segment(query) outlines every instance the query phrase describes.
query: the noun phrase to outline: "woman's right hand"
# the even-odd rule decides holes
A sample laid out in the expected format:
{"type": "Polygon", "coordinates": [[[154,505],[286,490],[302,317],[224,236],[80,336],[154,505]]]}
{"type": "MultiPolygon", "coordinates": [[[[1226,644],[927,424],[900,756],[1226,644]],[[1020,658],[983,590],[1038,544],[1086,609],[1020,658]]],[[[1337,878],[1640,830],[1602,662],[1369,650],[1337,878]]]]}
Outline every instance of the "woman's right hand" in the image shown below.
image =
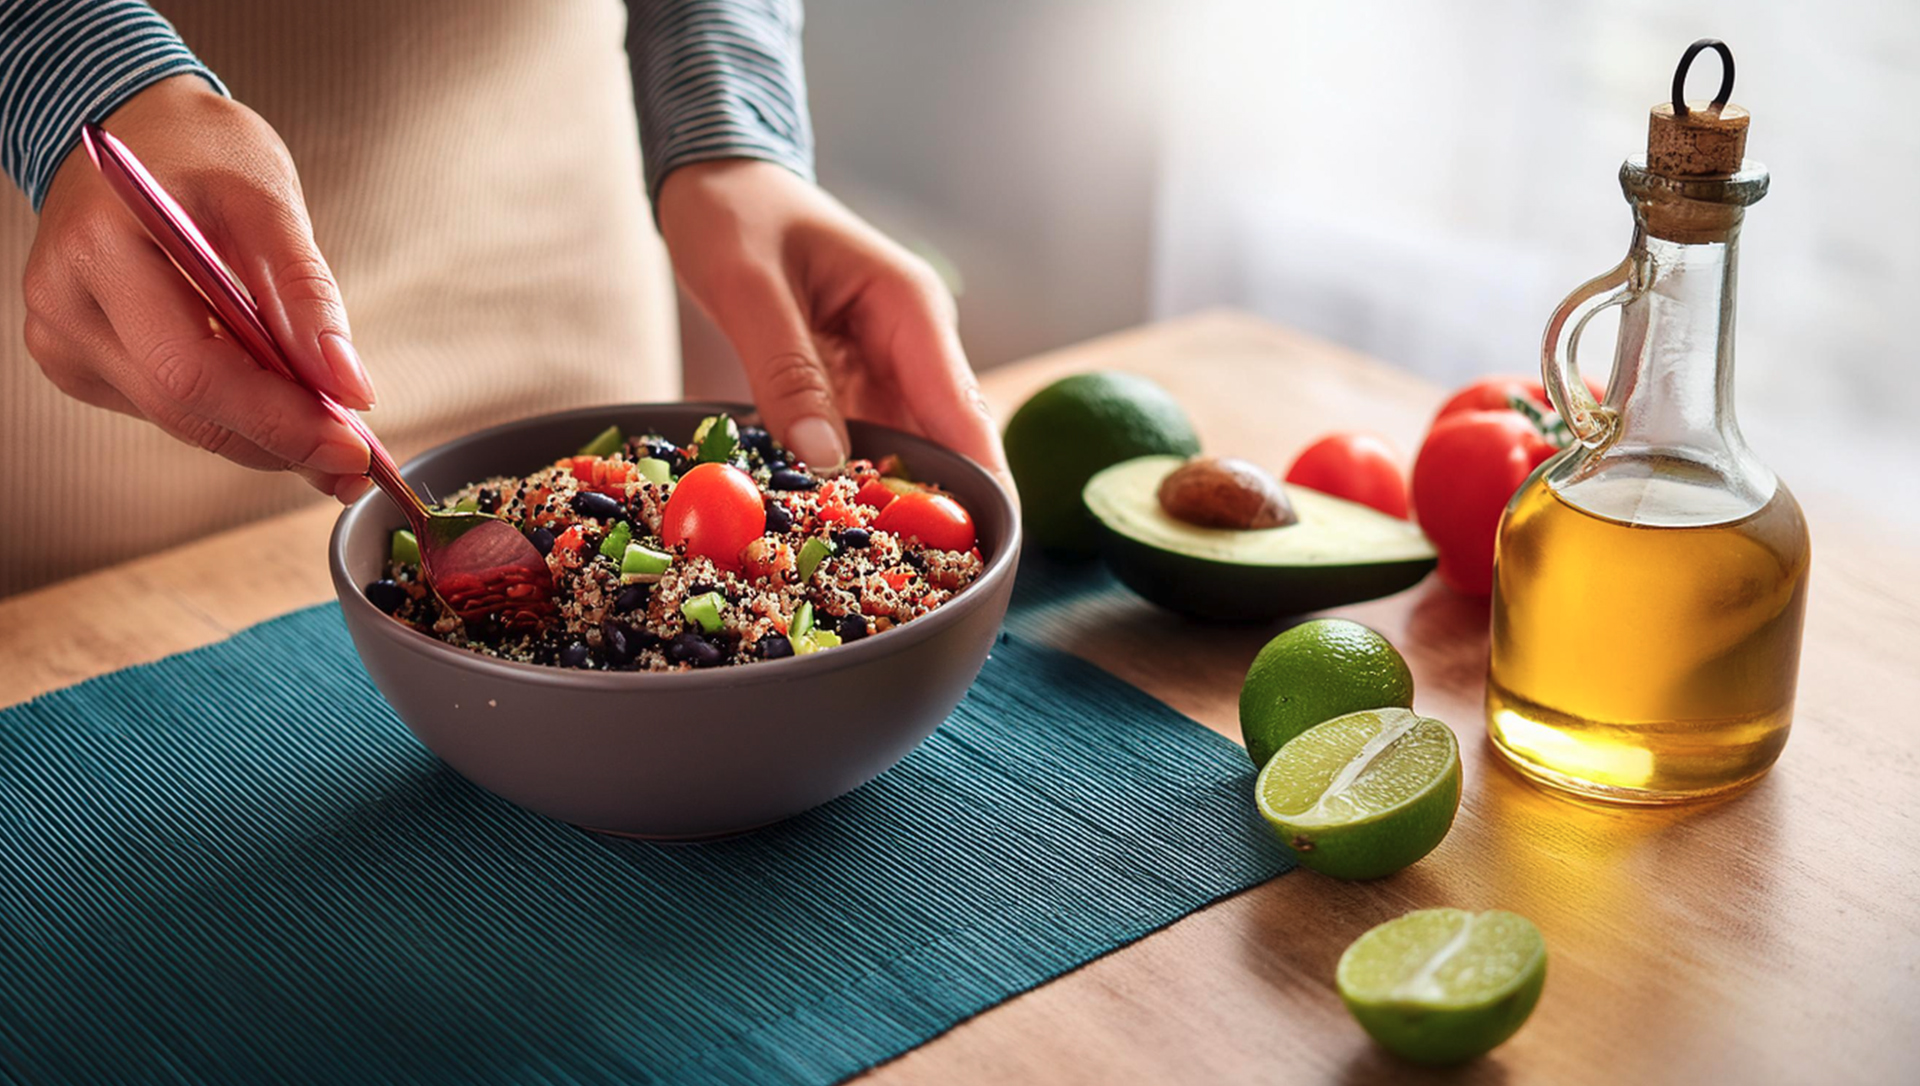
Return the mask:
{"type": "MultiPolygon", "coordinates": [[[[321,491],[349,501],[365,491],[366,444],[307,391],[261,366],[214,324],[205,303],[111,192],[82,149],[75,148],[56,172],[48,191],[24,278],[27,348],[57,388],[87,403],[147,419],[175,437],[257,470],[294,469],[321,491]]],[[[218,94],[199,76],[183,75],[156,82],[113,112],[108,125],[188,211],[259,305],[269,329],[303,376],[350,408],[370,408],[374,393],[353,347],[339,291],[315,244],[292,159],[272,128],[251,110],[218,94]]]]}

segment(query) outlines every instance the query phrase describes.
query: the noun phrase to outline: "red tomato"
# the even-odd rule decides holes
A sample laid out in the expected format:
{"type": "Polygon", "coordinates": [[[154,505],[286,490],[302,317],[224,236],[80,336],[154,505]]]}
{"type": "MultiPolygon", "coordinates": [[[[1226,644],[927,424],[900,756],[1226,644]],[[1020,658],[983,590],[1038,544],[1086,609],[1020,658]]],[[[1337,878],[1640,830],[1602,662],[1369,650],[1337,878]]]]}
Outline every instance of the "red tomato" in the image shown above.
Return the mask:
{"type": "Polygon", "coordinates": [[[856,494],[855,501],[875,509],[882,509],[893,502],[898,496],[894,490],[888,486],[882,478],[875,477],[863,485],[856,494]]]}
{"type": "Polygon", "coordinates": [[[1525,416],[1504,406],[1495,410],[1462,410],[1438,419],[1417,456],[1412,477],[1413,508],[1417,521],[1439,554],[1438,572],[1445,583],[1463,594],[1485,596],[1491,592],[1495,542],[1501,518],[1510,498],[1536,467],[1558,450],[1525,416]]]}
{"type": "Polygon", "coordinates": [[[1298,456],[1286,474],[1286,482],[1366,505],[1390,515],[1404,519],[1408,512],[1407,485],[1396,453],[1385,441],[1372,435],[1359,433],[1334,433],[1311,445],[1298,456]]]}
{"type": "Polygon", "coordinates": [[[661,537],[670,548],[685,542],[688,554],[706,556],[725,569],[739,569],[741,550],[765,533],[765,508],[758,488],[749,474],[726,463],[703,463],[692,468],[674,485],[662,515],[661,537]]]}
{"type": "MultiPolygon", "coordinates": [[[[1442,406],[1436,414],[1434,422],[1453,414],[1465,411],[1510,409],[1510,397],[1517,395],[1526,397],[1550,413],[1553,410],[1546,392],[1540,381],[1521,376],[1509,375],[1496,375],[1482,378],[1456,391],[1442,406]]],[[[1596,400],[1604,400],[1605,389],[1589,378],[1584,381],[1596,400]]]]}
{"type": "Polygon", "coordinates": [[[901,495],[882,510],[873,522],[874,528],[905,537],[918,538],[924,545],[942,550],[965,551],[973,547],[976,540],[976,529],[967,511],[950,497],[927,490],[901,495]]]}

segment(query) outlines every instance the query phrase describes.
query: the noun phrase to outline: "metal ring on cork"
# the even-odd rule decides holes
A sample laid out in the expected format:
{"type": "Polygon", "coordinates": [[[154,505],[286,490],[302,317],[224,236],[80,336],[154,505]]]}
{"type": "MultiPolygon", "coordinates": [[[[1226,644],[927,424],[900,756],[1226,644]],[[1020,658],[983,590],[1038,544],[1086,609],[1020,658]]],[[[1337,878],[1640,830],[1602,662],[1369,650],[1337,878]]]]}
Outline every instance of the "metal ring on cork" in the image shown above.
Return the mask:
{"type": "Polygon", "coordinates": [[[1710,111],[1717,115],[1730,100],[1735,78],[1735,63],[1730,48],[1720,40],[1703,38],[1692,43],[1683,53],[1673,77],[1671,101],[1674,118],[1686,118],[1690,112],[1684,97],[1686,79],[1692,63],[1701,52],[1710,48],[1717,52],[1722,62],[1722,79],[1718,91],[1710,103],[1710,111]]]}

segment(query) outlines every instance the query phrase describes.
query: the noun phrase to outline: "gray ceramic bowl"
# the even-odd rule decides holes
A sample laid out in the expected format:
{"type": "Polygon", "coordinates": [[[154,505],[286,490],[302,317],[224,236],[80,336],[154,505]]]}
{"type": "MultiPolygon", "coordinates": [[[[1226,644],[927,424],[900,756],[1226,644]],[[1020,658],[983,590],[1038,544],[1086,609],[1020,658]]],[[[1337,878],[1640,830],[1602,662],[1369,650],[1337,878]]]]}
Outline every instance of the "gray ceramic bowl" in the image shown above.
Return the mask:
{"type": "MultiPolygon", "coordinates": [[[[584,672],[498,660],[444,644],[382,614],[365,599],[361,586],[380,577],[391,530],[405,525],[396,507],[373,493],[343,512],[332,534],[329,563],[347,627],[369,674],[402,721],[439,757],[472,781],[525,808],[587,828],[659,839],[696,839],[740,832],[788,818],[856,788],[903,758],[940,724],[959,702],[984,663],[1008,605],[1021,539],[1016,507],[989,475],[970,460],[909,434],[857,421],[850,428],[856,456],[902,455],[915,474],[949,489],[972,513],[987,562],[981,577],[942,608],[893,630],[813,655],[682,674],[584,672]]],[[[701,418],[721,410],[744,414],[752,409],[732,404],[659,404],[585,409],[509,423],[442,445],[403,466],[412,485],[441,494],[490,475],[524,473],[571,452],[609,424],[686,441],[701,418]]]]}

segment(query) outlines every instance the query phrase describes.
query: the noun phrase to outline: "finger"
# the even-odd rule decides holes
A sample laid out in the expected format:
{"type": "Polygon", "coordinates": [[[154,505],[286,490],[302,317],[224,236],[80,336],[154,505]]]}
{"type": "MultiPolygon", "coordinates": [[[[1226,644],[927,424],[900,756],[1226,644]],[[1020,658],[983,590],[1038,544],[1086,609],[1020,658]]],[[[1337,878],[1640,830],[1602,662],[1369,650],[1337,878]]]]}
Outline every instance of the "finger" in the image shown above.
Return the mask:
{"type": "Polygon", "coordinates": [[[242,184],[208,201],[214,205],[202,216],[204,229],[260,306],[263,319],[290,361],[308,382],[350,407],[362,410],[373,406],[374,388],[352,343],[345,307],[331,270],[314,241],[311,226],[297,191],[287,194],[242,184]]]}
{"type": "Polygon", "coordinates": [[[813,468],[835,469],[845,462],[849,446],[844,421],[834,403],[830,379],[789,287],[778,276],[747,276],[712,301],[712,317],[724,331],[741,358],[755,402],[773,436],[813,468]]]}
{"type": "MultiPolygon", "coordinates": [[[[102,368],[101,359],[125,354],[102,317],[102,331],[86,331],[69,338],[30,317],[26,337],[30,351],[52,381],[66,394],[85,403],[151,422],[177,440],[213,450],[242,466],[258,470],[282,470],[290,467],[286,459],[268,452],[225,428],[184,429],[165,420],[152,419],[119,389],[93,375],[102,368]]],[[[339,476],[324,476],[301,469],[322,493],[333,493],[339,476]]]]}
{"type": "Polygon", "coordinates": [[[263,467],[247,446],[263,450],[278,466],[301,465],[328,475],[364,473],[369,453],[356,433],[333,415],[312,394],[280,376],[261,368],[233,342],[217,334],[203,303],[158,250],[143,240],[122,246],[97,268],[100,281],[89,285],[124,349],[106,361],[103,376],[148,418],[183,439],[230,458],[244,457],[263,467]]]}
{"type": "Polygon", "coordinates": [[[854,326],[863,354],[887,367],[925,436],[974,459],[1006,483],[1010,481],[999,430],[967,360],[954,323],[951,299],[937,281],[921,282],[916,276],[904,275],[866,296],[854,326]]]}

